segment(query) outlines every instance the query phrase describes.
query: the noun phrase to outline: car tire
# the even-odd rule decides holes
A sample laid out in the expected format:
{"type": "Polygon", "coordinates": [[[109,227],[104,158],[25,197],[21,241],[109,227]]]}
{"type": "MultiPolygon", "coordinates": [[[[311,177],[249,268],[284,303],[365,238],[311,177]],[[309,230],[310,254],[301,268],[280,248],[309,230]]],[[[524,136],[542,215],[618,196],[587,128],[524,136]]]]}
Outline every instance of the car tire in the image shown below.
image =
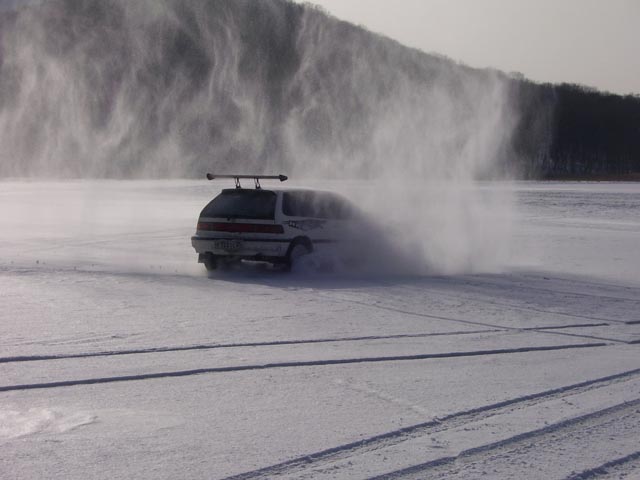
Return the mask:
{"type": "Polygon", "coordinates": [[[234,264],[239,262],[239,260],[237,260],[231,259],[227,257],[222,256],[217,258],[217,266],[218,270],[224,271],[228,271],[232,269],[234,264]]]}
{"type": "Polygon", "coordinates": [[[218,263],[216,259],[213,255],[208,255],[206,256],[205,256],[202,263],[203,263],[205,267],[208,272],[214,271],[218,268],[218,263]]]}
{"type": "Polygon", "coordinates": [[[287,253],[285,263],[285,271],[291,271],[294,264],[298,261],[300,257],[310,254],[313,250],[313,248],[310,241],[305,239],[303,240],[295,240],[290,246],[287,253]]]}

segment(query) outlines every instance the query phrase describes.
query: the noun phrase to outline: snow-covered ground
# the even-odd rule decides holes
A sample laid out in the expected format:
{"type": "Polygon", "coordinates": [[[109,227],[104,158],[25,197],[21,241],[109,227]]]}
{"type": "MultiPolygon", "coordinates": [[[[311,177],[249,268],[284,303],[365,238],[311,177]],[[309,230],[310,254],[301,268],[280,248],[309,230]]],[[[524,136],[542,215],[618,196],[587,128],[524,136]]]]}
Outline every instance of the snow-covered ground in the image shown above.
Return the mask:
{"type": "Polygon", "coordinates": [[[515,199],[508,253],[500,265],[455,273],[276,272],[252,266],[207,276],[189,244],[198,213],[215,188],[200,181],[117,182],[58,182],[0,181],[0,479],[101,478],[314,478],[640,478],[640,184],[524,183],[483,186],[515,199]]]}

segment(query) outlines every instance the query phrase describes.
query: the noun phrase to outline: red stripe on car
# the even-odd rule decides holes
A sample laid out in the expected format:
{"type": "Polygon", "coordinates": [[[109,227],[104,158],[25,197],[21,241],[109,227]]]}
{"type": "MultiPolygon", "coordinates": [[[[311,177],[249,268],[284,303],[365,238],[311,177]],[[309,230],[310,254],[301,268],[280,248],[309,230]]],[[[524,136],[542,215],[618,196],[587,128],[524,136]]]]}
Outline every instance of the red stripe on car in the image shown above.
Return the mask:
{"type": "Polygon", "coordinates": [[[260,233],[279,234],[284,233],[284,229],[282,225],[246,223],[235,223],[213,222],[198,222],[197,226],[197,230],[204,231],[213,231],[237,233],[260,233]]]}

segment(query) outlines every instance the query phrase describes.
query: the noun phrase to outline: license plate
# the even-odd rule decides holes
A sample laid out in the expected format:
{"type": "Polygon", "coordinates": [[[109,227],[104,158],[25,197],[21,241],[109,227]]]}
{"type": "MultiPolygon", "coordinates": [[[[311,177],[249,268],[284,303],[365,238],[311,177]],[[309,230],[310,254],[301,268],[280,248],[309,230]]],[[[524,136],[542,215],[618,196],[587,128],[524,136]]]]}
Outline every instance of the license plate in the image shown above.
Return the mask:
{"type": "Polygon", "coordinates": [[[215,249],[222,250],[229,252],[234,252],[240,250],[242,247],[242,240],[215,240],[214,245],[215,249]]]}

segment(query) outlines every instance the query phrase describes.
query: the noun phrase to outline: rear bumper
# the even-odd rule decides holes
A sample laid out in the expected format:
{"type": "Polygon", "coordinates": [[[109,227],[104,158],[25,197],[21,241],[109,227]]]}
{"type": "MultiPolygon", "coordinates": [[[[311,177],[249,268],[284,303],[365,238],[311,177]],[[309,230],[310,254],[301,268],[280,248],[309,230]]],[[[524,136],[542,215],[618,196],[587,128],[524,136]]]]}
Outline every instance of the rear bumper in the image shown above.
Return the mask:
{"type": "Polygon", "coordinates": [[[191,239],[192,246],[199,255],[199,261],[202,261],[202,255],[210,255],[230,257],[234,258],[271,261],[275,259],[280,259],[285,258],[291,239],[278,239],[262,238],[239,239],[228,237],[207,237],[193,236],[191,239]],[[230,249],[221,248],[221,241],[240,241],[239,247],[230,249]]]}
{"type": "Polygon", "coordinates": [[[237,255],[216,255],[209,253],[200,253],[198,256],[198,263],[207,263],[207,259],[213,258],[219,260],[221,259],[229,261],[241,261],[241,260],[257,262],[267,262],[275,265],[286,264],[287,261],[285,256],[266,256],[261,254],[236,256],[237,255]]]}

